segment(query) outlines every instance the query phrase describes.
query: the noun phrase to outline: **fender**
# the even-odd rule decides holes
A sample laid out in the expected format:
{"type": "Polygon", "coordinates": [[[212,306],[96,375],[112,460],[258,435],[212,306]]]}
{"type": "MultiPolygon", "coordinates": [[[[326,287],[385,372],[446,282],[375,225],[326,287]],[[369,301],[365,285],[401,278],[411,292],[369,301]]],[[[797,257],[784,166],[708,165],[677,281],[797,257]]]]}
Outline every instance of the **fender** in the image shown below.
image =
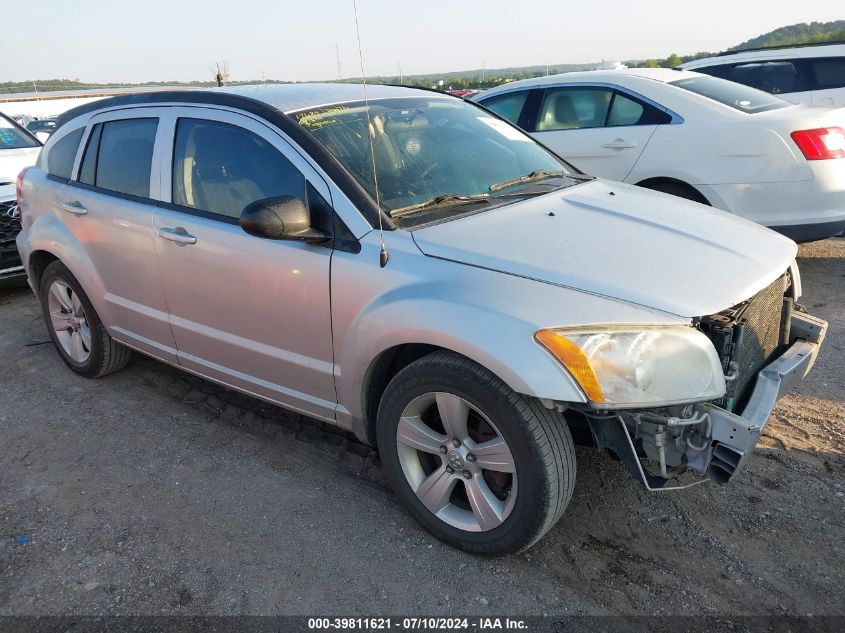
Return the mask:
{"type": "Polygon", "coordinates": [[[424,255],[402,230],[384,235],[391,261],[375,275],[365,261],[379,261],[379,235],[372,233],[364,237],[360,254],[334,253],[332,264],[332,321],[339,423],[366,419],[364,403],[372,366],[385,351],[402,344],[428,344],[464,355],[500,377],[512,390],[527,396],[563,402],[584,403],[587,398],[568,371],[532,338],[540,328],[602,322],[686,322],[681,318],[614,300],[529,279],[424,255]]]}
{"type": "Polygon", "coordinates": [[[340,403],[348,408],[353,418],[364,418],[363,405],[367,380],[373,365],[384,352],[399,345],[413,343],[430,345],[453,351],[469,358],[498,376],[514,391],[528,396],[567,402],[586,402],[586,397],[567,371],[532,339],[538,328],[533,324],[502,313],[493,313],[483,307],[438,300],[407,298],[368,309],[352,325],[338,354],[336,381],[340,403]],[[391,322],[398,327],[383,327],[391,322]]]}
{"type": "MultiPolygon", "coordinates": [[[[61,261],[80,283],[103,323],[111,323],[112,319],[108,304],[104,301],[105,287],[85,249],[67,226],[51,213],[43,213],[38,215],[31,225],[19,234],[17,242],[22,261],[29,278],[31,287],[35,282],[31,261],[31,254],[39,251],[49,253],[61,261]]],[[[39,289],[33,288],[37,296],[39,289]]]]}

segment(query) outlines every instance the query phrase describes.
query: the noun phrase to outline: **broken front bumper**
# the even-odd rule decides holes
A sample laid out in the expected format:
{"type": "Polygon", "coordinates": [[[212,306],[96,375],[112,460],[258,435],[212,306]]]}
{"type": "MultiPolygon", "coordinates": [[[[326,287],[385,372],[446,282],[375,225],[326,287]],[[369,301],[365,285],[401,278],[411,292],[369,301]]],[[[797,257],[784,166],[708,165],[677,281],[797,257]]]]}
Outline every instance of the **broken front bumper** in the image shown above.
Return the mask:
{"type": "Polygon", "coordinates": [[[794,312],[791,321],[791,341],[784,353],[760,370],[747,404],[739,415],[705,402],[686,408],[683,415],[674,416],[665,412],[642,411],[621,413],[610,416],[589,416],[589,424],[598,446],[612,451],[625,463],[632,475],[639,479],[651,490],[664,489],[668,479],[686,469],[695,471],[718,483],[727,483],[743,468],[757,443],[778,399],[804,378],[813,366],[828,326],[827,322],[803,313],[794,312]],[[639,458],[642,453],[656,463],[658,474],[652,474],[639,458]]]}

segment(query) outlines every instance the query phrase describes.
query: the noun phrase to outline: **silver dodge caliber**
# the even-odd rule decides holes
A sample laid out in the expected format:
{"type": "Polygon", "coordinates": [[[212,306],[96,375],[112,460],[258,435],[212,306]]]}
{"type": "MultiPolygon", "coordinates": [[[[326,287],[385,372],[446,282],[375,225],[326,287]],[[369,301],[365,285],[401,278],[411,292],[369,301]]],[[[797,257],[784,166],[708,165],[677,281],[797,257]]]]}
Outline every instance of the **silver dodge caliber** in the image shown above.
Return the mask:
{"type": "Polygon", "coordinates": [[[808,373],[816,357],[828,324],[803,312],[795,244],[770,230],[706,206],[582,174],[509,123],[475,105],[439,93],[396,87],[371,86],[365,102],[361,86],[299,84],[120,96],[66,112],[33,167],[18,178],[18,201],[23,227],[16,243],[57,352],[73,372],[96,378],[125,367],[132,349],[248,394],[353,431],[360,440],[377,446],[387,477],[410,512],[439,539],[473,553],[499,555],[528,548],[555,524],[570,501],[575,481],[574,439],[612,452],[650,491],[732,479],[747,461],[778,398],[808,373]]]}

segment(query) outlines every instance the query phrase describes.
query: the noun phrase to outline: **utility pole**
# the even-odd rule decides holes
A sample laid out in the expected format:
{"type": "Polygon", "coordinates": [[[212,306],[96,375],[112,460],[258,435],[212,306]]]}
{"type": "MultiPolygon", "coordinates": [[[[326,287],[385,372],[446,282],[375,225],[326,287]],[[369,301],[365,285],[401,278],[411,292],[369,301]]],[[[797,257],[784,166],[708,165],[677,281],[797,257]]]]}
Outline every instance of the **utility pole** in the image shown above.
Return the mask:
{"type": "Polygon", "coordinates": [[[482,61],[482,85],[485,81],[485,63],[486,62],[482,61]]]}
{"type": "Polygon", "coordinates": [[[337,43],[335,44],[336,52],[337,71],[338,75],[338,81],[341,81],[342,79],[341,65],[339,53],[339,47],[337,43]]]}
{"type": "Polygon", "coordinates": [[[402,85],[403,83],[403,76],[401,62],[398,62],[399,78],[399,84],[402,85]]]}

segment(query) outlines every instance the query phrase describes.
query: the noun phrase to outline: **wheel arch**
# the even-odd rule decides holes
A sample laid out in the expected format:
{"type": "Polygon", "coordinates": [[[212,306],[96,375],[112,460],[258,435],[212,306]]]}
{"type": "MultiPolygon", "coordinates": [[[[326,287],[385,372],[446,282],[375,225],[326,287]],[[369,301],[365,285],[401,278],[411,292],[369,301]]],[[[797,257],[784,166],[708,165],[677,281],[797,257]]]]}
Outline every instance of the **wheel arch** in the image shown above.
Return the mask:
{"type": "Polygon", "coordinates": [[[362,410],[364,415],[362,429],[364,435],[361,439],[374,446],[376,445],[376,421],[379,404],[390,380],[403,369],[420,358],[437,351],[453,351],[439,346],[425,343],[402,343],[389,348],[383,351],[375,358],[371,362],[367,370],[362,390],[362,410]]]}
{"type": "Polygon", "coordinates": [[[700,203],[712,206],[711,202],[707,198],[699,189],[685,181],[677,178],[662,176],[657,176],[644,179],[634,183],[638,186],[655,190],[659,190],[660,185],[670,185],[682,188],[689,192],[693,200],[700,203]]]}
{"type": "Polygon", "coordinates": [[[30,253],[29,260],[29,268],[30,278],[37,293],[40,286],[43,273],[47,266],[54,261],[61,261],[58,256],[50,251],[44,250],[37,250],[30,253]]]}
{"type": "Polygon", "coordinates": [[[82,287],[104,324],[110,322],[107,306],[104,300],[105,289],[102,281],[85,249],[73,233],[56,218],[46,214],[37,218],[26,231],[26,245],[22,253],[27,272],[34,285],[34,291],[38,294],[42,275],[47,266],[53,261],[57,260],[64,264],[82,287]]]}
{"type": "MultiPolygon", "coordinates": [[[[571,402],[586,402],[585,398],[567,371],[549,357],[550,368],[553,373],[556,389],[553,397],[545,398],[549,384],[538,384],[529,377],[515,376],[518,369],[509,364],[509,360],[491,356],[481,358],[482,354],[475,354],[470,346],[455,344],[440,344],[429,342],[408,342],[393,345],[383,350],[372,359],[364,373],[361,388],[360,418],[354,415],[353,429],[360,440],[375,446],[377,411],[387,386],[394,376],[413,362],[429,354],[439,351],[448,352],[470,360],[494,375],[515,392],[538,399],[571,402]]],[[[538,345],[538,353],[543,356],[548,356],[538,345]]]]}

